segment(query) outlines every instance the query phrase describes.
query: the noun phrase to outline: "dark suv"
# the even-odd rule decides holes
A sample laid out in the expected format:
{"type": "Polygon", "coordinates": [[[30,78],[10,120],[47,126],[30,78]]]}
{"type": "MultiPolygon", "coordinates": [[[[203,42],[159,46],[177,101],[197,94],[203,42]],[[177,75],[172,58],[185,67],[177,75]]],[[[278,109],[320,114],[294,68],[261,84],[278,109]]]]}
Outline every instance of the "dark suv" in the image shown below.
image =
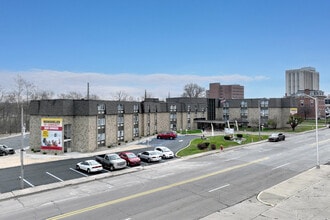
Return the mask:
{"type": "Polygon", "coordinates": [[[1,156],[11,154],[15,154],[15,150],[14,149],[9,147],[5,145],[0,145],[0,154],[1,156]]]}
{"type": "Polygon", "coordinates": [[[283,141],[285,140],[285,135],[281,133],[275,133],[271,134],[268,138],[268,141],[272,142],[276,142],[284,140],[283,141]]]}

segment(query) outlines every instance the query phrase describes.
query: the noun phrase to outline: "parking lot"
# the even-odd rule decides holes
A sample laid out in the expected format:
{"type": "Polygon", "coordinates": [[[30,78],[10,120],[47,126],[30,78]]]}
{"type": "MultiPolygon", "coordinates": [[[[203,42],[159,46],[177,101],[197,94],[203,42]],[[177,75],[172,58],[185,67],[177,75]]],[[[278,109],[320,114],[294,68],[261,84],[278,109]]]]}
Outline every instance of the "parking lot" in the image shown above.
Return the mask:
{"type": "MultiPolygon", "coordinates": [[[[79,171],[75,169],[77,163],[89,159],[95,159],[95,155],[85,157],[81,153],[82,157],[76,158],[72,158],[54,161],[38,163],[34,164],[24,165],[24,188],[33,187],[42,185],[74,179],[81,178],[92,175],[98,175],[99,173],[94,173],[89,174],[83,171],[79,171]]],[[[146,150],[153,150],[157,146],[165,146],[172,150],[175,154],[180,149],[188,145],[191,139],[196,138],[196,136],[178,136],[178,138],[174,140],[162,140],[154,138],[147,139],[139,143],[140,148],[125,148],[125,151],[128,150],[136,154],[146,150]]],[[[21,189],[21,166],[17,166],[13,167],[0,169],[0,174],[1,178],[0,183],[0,193],[9,192],[15,190],[21,189]]],[[[171,159],[163,159],[159,162],[148,163],[144,161],[141,162],[141,166],[149,166],[157,163],[163,163],[168,160],[175,160],[176,158],[171,159]]],[[[116,153],[121,152],[121,147],[116,147],[116,153]]],[[[3,158],[9,158],[14,156],[12,155],[8,155],[0,158],[0,160],[3,158]]],[[[100,173],[110,172],[109,170],[104,169],[100,173]]],[[[132,169],[130,166],[124,169],[132,169]]],[[[16,150],[17,154],[19,154],[19,150],[16,150]]]]}

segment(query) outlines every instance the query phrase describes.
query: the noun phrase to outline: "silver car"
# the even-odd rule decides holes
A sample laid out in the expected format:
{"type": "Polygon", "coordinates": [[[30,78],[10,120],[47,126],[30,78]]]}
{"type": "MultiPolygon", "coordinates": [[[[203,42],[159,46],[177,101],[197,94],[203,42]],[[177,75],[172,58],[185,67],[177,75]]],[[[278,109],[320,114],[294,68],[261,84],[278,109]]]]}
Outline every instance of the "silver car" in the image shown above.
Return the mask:
{"type": "Polygon", "coordinates": [[[162,159],[160,154],[156,151],[145,151],[143,152],[138,154],[138,157],[142,160],[149,162],[157,162],[161,160],[162,159]]]}
{"type": "Polygon", "coordinates": [[[15,154],[15,150],[14,149],[9,147],[5,145],[0,144],[0,155],[3,155],[1,156],[11,154],[15,154]]]}

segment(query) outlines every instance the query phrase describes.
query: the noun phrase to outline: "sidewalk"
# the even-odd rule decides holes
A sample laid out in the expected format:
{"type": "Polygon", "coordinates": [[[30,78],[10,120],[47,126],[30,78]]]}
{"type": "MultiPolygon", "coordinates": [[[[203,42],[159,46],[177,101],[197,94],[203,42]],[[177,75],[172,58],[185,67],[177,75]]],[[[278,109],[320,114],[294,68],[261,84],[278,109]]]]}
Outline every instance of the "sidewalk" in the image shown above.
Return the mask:
{"type": "Polygon", "coordinates": [[[297,219],[298,220],[330,220],[330,165],[322,165],[320,169],[313,168],[281,183],[263,191],[255,198],[250,199],[231,207],[227,208],[203,218],[201,220],[266,220],[270,219],[289,220],[297,219]]]}

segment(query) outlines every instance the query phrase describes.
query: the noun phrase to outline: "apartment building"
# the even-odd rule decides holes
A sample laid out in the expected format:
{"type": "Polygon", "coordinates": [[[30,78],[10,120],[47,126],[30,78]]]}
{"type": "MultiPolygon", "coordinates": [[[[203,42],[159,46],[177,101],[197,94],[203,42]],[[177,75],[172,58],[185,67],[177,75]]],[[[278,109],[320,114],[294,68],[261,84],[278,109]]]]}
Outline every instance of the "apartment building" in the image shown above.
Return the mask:
{"type": "Polygon", "coordinates": [[[207,95],[207,98],[224,99],[244,99],[244,86],[238,85],[222,85],[219,83],[210,83],[209,86],[209,90],[206,91],[207,95]]]}
{"type": "Polygon", "coordinates": [[[287,70],[285,71],[286,77],[286,96],[291,96],[295,95],[300,92],[298,91],[303,91],[307,89],[309,90],[318,91],[319,89],[319,72],[317,72],[315,68],[311,67],[303,67],[305,68],[287,70]]]}
{"type": "Polygon", "coordinates": [[[298,106],[299,101],[294,97],[263,99],[228,99],[224,100],[203,98],[180,98],[168,98],[165,102],[155,98],[146,100],[141,102],[127,101],[83,100],[67,100],[63,99],[51,100],[32,100],[30,106],[30,148],[59,153],[74,151],[79,152],[92,152],[101,147],[118,146],[125,143],[151,136],[163,131],[181,131],[199,129],[209,129],[222,130],[226,127],[249,127],[268,126],[269,119],[275,121],[278,128],[288,126],[286,123],[290,115],[291,108],[298,106]]]}

